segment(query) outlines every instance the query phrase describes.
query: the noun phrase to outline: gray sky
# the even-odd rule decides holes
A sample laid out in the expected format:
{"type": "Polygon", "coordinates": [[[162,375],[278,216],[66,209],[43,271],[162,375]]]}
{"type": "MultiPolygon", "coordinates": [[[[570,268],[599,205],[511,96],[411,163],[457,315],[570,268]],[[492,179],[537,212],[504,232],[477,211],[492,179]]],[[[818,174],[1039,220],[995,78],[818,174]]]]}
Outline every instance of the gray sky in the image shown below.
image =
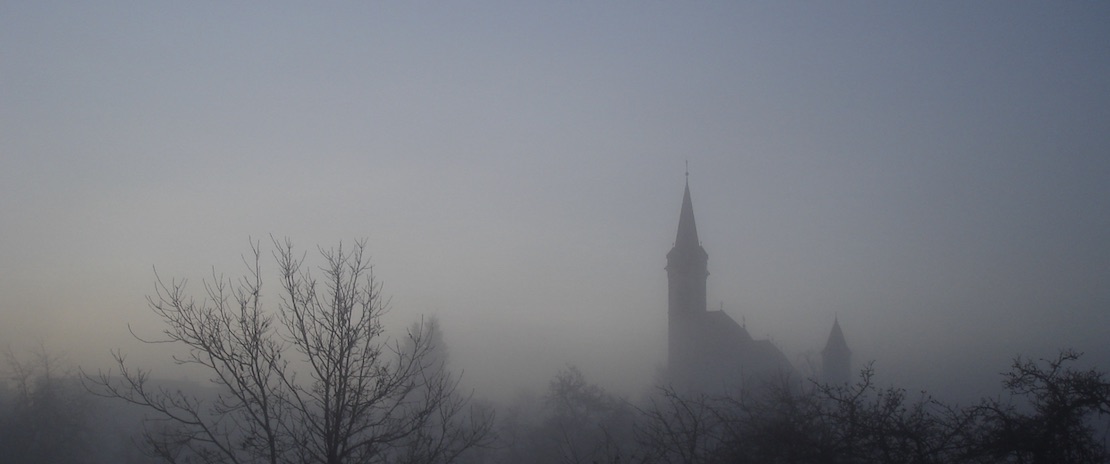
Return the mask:
{"type": "Polygon", "coordinates": [[[440,316],[454,361],[480,393],[541,386],[563,363],[573,363],[608,387],[629,392],[650,381],[665,354],[665,255],[674,239],[687,160],[700,237],[710,256],[709,301],[746,322],[755,337],[770,337],[799,365],[821,348],[835,313],[858,359],[876,359],[881,373],[936,391],[994,382],[1012,355],[1050,356],[1067,345],[1110,365],[1110,14],[1110,6],[1094,2],[987,2],[492,2],[293,4],[118,2],[6,2],[0,5],[0,343],[20,346],[40,338],[85,364],[105,361],[110,347],[138,350],[128,339],[126,323],[151,332],[157,327],[142,298],[153,290],[151,268],[198,283],[212,268],[236,274],[249,237],[288,236],[305,249],[368,236],[376,268],[394,302],[388,322],[398,328],[425,313],[440,316]]]}

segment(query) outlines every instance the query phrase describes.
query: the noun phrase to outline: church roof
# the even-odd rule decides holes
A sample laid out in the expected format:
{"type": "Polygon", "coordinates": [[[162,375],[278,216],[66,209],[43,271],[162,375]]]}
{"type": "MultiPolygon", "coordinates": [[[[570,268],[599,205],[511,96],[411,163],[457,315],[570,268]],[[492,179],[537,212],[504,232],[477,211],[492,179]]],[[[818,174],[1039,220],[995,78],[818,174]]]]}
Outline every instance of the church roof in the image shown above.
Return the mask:
{"type": "Polygon", "coordinates": [[[718,346],[731,343],[747,343],[753,340],[748,331],[723,311],[706,311],[697,314],[699,315],[698,322],[701,326],[701,333],[710,338],[715,338],[718,346]]]}
{"type": "Polygon", "coordinates": [[[700,373],[700,380],[709,384],[719,382],[736,385],[744,384],[748,387],[758,387],[790,375],[795,371],[787,358],[770,340],[752,338],[748,330],[722,311],[707,311],[698,314],[695,320],[698,328],[698,342],[701,347],[705,371],[700,373]]]}
{"type": "Polygon", "coordinates": [[[834,323],[825,347],[822,353],[845,352],[843,353],[850,352],[844,336],[837,319],[834,317],[834,323]]]}

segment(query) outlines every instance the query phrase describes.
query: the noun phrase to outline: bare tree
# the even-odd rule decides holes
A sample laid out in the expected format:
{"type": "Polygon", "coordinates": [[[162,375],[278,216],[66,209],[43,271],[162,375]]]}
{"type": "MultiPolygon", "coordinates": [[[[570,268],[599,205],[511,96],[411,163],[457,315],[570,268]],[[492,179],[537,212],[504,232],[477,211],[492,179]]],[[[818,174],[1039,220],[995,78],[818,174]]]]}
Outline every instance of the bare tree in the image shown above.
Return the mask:
{"type": "Polygon", "coordinates": [[[119,370],[84,376],[92,391],[149,408],[157,414],[144,435],[151,452],[169,462],[240,463],[376,463],[408,457],[411,462],[452,462],[463,450],[486,443],[493,419],[487,414],[467,414],[469,397],[458,394],[458,380],[432,359],[435,349],[429,331],[420,326],[408,333],[404,341],[387,339],[379,317],[389,308],[365,252],[365,241],[358,241],[353,248],[321,249],[320,281],[305,263],[306,255],[297,253],[290,241],[273,240],[280,284],[276,311],[266,309],[263,298],[262,248],[252,241],[251,254],[243,258],[248,272],[235,281],[216,274],[204,284],[204,296],[198,299],[187,294],[185,280],[166,282],[156,275],[156,294],[148,299],[150,308],[166,323],[161,338],[142,342],[175,344],[188,350],[173,359],[178,365],[198,365],[208,372],[217,392],[207,396],[154,384],[149,370],[131,368],[120,351],[113,353],[119,370]],[[431,427],[442,430],[436,453],[413,454],[412,439],[427,434],[431,427]]]}
{"type": "Polygon", "coordinates": [[[726,422],[730,422],[730,416],[735,412],[727,399],[715,398],[702,394],[681,395],[673,387],[661,387],[648,406],[640,411],[642,417],[636,428],[637,440],[647,462],[658,463],[695,464],[713,462],[712,457],[719,453],[720,449],[728,445],[731,438],[726,432],[726,422]]]}
{"type": "Polygon", "coordinates": [[[633,428],[637,412],[627,401],[588,381],[577,367],[568,364],[553,377],[543,398],[524,396],[510,409],[502,426],[501,443],[498,452],[488,457],[485,462],[513,463],[524,462],[539,464],[587,464],[632,462],[628,459],[634,447],[633,428]]]}
{"type": "Polygon", "coordinates": [[[967,434],[975,417],[973,413],[945,405],[924,394],[916,400],[908,398],[904,390],[895,387],[879,388],[874,384],[871,365],[861,371],[858,381],[851,385],[831,385],[814,383],[808,388],[799,388],[785,382],[768,385],[756,394],[740,390],[732,396],[714,397],[699,395],[682,396],[671,389],[664,389],[643,413],[637,434],[650,462],[671,463],[849,463],[900,462],[921,464],[959,462],[967,446],[967,434]]]}
{"type": "Polygon", "coordinates": [[[421,368],[421,381],[411,395],[424,403],[438,398],[439,405],[422,427],[404,439],[399,451],[391,458],[392,462],[408,464],[455,461],[465,452],[476,447],[484,447],[492,443],[493,411],[492,407],[472,401],[472,395],[463,395],[457,392],[460,378],[452,375],[447,368],[448,354],[438,319],[434,317],[426,321],[422,320],[410,326],[410,333],[421,334],[421,337],[409,337],[404,346],[404,351],[412,355],[420,352],[421,368]]]}
{"type": "Polygon", "coordinates": [[[1012,397],[1005,401],[1001,399],[986,399],[975,410],[982,420],[972,455],[980,462],[1047,463],[1099,463],[1110,462],[1105,435],[1098,437],[1100,429],[1104,435],[1110,424],[1104,420],[1110,415],[1110,384],[1104,371],[1095,368],[1084,370],[1072,366],[1081,358],[1081,353],[1065,348],[1053,359],[1043,359],[1038,362],[1020,357],[1013,360],[1010,371],[1004,374],[1003,385],[1012,397]]]}
{"type": "Polygon", "coordinates": [[[0,451],[0,462],[9,459],[13,462],[47,462],[56,463],[87,462],[91,448],[90,399],[80,388],[73,371],[59,355],[49,352],[41,342],[27,357],[18,356],[10,347],[4,351],[7,369],[4,381],[0,381],[0,386],[12,388],[11,393],[0,394],[0,451]]]}
{"type": "Polygon", "coordinates": [[[547,442],[552,458],[557,457],[559,463],[572,464],[597,463],[619,463],[632,443],[632,431],[635,411],[626,401],[609,393],[599,386],[588,382],[583,373],[575,366],[569,365],[564,369],[560,370],[550,383],[545,404],[549,414],[540,430],[547,442]]]}

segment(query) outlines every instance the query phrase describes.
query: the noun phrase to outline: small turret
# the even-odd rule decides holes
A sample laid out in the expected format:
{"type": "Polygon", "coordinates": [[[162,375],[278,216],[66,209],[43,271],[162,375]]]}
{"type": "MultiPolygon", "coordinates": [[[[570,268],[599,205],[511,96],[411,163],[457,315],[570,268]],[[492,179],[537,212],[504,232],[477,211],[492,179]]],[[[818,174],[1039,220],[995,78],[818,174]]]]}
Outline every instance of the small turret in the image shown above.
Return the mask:
{"type": "Polygon", "coordinates": [[[851,383],[851,352],[848,347],[837,318],[834,317],[834,323],[825,347],[822,351],[822,380],[826,383],[832,385],[841,385],[851,383]]]}

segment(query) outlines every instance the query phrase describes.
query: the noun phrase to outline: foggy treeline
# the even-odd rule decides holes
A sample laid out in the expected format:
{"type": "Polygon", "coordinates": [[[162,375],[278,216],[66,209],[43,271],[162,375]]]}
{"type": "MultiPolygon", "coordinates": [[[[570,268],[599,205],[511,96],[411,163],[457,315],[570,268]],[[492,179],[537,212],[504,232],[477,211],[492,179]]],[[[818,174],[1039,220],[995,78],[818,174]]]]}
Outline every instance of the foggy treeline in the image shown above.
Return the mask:
{"type": "Polygon", "coordinates": [[[544,394],[492,399],[461,387],[459,372],[452,369],[442,333],[452,330],[433,319],[419,321],[397,335],[387,332],[379,317],[389,307],[360,243],[320,250],[318,267],[287,241],[274,240],[277,276],[263,276],[259,263],[266,255],[256,241],[245,260],[249,271],[241,278],[207,280],[197,295],[181,281],[156,279],[158,292],[148,298],[150,308],[165,323],[161,338],[143,341],[177,345],[176,364],[198,367],[209,373],[207,384],[169,381],[131,363],[118,351],[113,369],[79,369],[41,345],[29,350],[8,349],[0,389],[0,460],[8,463],[427,463],[1110,463],[1107,447],[1110,384],[1103,370],[1077,367],[1081,354],[1067,349],[1048,359],[1016,358],[1001,379],[1001,388],[973,405],[949,404],[922,392],[878,384],[874,367],[866,365],[853,382],[839,385],[785,376],[748,389],[710,395],[663,384],[647,387],[641,398],[627,398],[607,392],[570,364],[553,375],[544,394]],[[278,281],[275,301],[263,302],[263,282],[278,281]]]}
{"type": "MultiPolygon", "coordinates": [[[[854,384],[836,386],[807,382],[771,384],[759,393],[743,392],[719,396],[684,394],[662,385],[637,401],[619,397],[590,382],[572,365],[556,373],[544,395],[519,397],[498,407],[497,418],[488,441],[451,459],[395,460],[371,457],[343,462],[641,463],[1108,463],[1106,414],[1110,411],[1110,385],[1103,371],[1076,369],[1077,353],[1065,351],[1051,360],[1016,359],[1003,378],[1003,389],[977,404],[960,407],[931,398],[927,393],[876,385],[872,368],[863,369],[854,384]]],[[[0,458],[7,463],[267,462],[259,459],[202,459],[196,455],[157,456],[141,436],[173,426],[141,408],[95,396],[82,385],[79,373],[40,347],[17,357],[9,350],[0,403],[0,458]]],[[[159,381],[157,386],[201,400],[212,401],[220,393],[197,383],[159,381]]],[[[290,454],[276,462],[315,462],[290,454]]]]}

